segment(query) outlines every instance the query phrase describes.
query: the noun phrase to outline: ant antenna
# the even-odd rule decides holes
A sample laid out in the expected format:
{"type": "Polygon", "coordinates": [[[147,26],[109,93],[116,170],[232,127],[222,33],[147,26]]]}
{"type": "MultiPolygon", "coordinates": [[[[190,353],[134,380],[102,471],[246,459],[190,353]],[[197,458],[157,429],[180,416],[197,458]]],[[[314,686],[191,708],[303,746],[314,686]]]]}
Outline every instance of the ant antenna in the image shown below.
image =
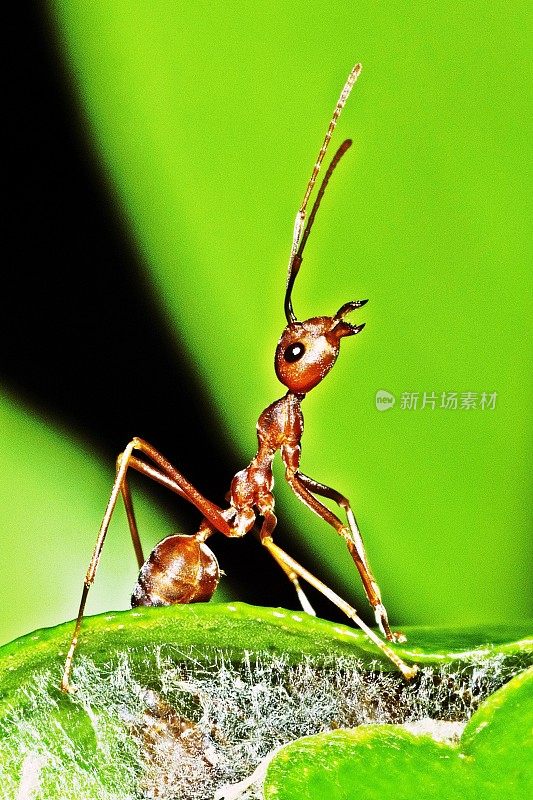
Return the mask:
{"type": "MultiPolygon", "coordinates": [[[[296,216],[293,233],[293,237],[289,262],[285,303],[285,311],[288,323],[296,320],[291,304],[290,293],[302,259],[294,270],[294,262],[299,250],[300,241],[303,225],[305,220],[307,203],[314,187],[319,171],[340,114],[361,71],[362,67],[359,63],[353,67],[343,88],[335,108],[310,178],[308,182],[302,203],[296,216]]],[[[331,173],[345,150],[333,159],[331,173]]],[[[324,190],[328,181],[324,180],[323,184],[324,190]]],[[[315,206],[312,210],[316,213],[315,206]]]]}
{"type": "Polygon", "coordinates": [[[330,178],[340,159],[352,144],[352,140],[347,139],[340,145],[327,169],[321,184],[310,214],[304,231],[301,237],[297,251],[292,258],[287,284],[284,309],[288,324],[297,320],[293,310],[291,297],[292,289],[303,259],[303,251],[321,201],[330,178]]]}

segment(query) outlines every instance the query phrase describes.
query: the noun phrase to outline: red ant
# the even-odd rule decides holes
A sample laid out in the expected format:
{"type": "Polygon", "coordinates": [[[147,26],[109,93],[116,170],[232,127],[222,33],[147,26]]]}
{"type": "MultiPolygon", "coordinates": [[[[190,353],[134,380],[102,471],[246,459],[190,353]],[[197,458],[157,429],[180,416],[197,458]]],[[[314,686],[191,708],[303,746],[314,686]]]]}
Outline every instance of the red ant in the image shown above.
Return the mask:
{"type": "Polygon", "coordinates": [[[291,292],[303,258],[303,251],[326,187],[336,166],[352,142],[346,139],[339,147],[326,172],[304,230],[306,208],[339,116],[362,67],[358,63],[351,71],[337,103],[295,221],[284,306],[287,323],[276,348],[275,368],[278,379],[288,388],[287,394],[264,409],[257,423],[258,451],[248,466],[234,476],[229,493],[229,508],[223,509],[208,500],[170,463],[153,446],[139,438],[133,438],[118,458],[116,477],[85,579],[79,611],[71,644],[66,660],[61,686],[64,691],[72,690],[69,679],[89,589],[93,582],[110,520],[120,492],[123,498],[140,573],[132,595],[132,606],[156,606],[205,601],[212,597],[220,577],[218,562],[205,542],[216,531],[230,537],[242,537],[254,527],[257,517],[261,517],[260,540],[293,584],[303,609],[311,614],[315,614],[299,583],[299,577],[317,589],[354,621],[409,680],[417,669],[406,665],[359,617],[353,608],[274,543],[272,536],[277,522],[274,510],[272,463],[275,454],[279,449],[285,468],[286,479],[298,498],[343,537],[358,570],[381,632],[391,642],[403,641],[406,637],[391,631],[378,585],[370,569],[359,529],[349,501],[337,491],[305,475],[299,471],[303,418],[300,406],[306,394],[321,382],[336,362],[342,338],[360,333],[365,323],[354,325],[345,320],[346,315],[362,307],[367,300],[346,302],[333,316],[320,316],[298,322],[293,310],[291,292]],[[145,562],[126,476],[131,467],[195,505],[204,516],[195,535],[172,535],[160,541],[145,562]],[[346,513],[346,524],[317,499],[316,495],[331,499],[346,513]]]}

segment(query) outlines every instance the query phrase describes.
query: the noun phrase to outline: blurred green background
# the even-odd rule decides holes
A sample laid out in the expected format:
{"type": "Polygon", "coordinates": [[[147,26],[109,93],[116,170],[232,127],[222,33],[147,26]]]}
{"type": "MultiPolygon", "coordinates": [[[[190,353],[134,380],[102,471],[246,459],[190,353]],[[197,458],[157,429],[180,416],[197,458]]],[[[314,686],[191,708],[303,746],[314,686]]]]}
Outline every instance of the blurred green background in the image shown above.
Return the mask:
{"type": "MultiPolygon", "coordinates": [[[[354,62],[364,66],[335,134],[336,145],[349,136],[355,142],[335,175],[320,212],[293,295],[298,318],[332,313],[351,298],[370,298],[356,319],[368,323],[362,335],[344,341],[336,370],[304,401],[303,471],[349,496],[359,519],[372,564],[395,623],[504,621],[530,614],[530,514],[531,353],[528,337],[531,279],[527,173],[528,65],[526,4],[516,3],[305,3],[262,2],[242,4],[63,0],[50,6],[51,36],[57,36],[68,85],[78,100],[88,151],[106,182],[111,203],[147,271],[141,280],[160,308],[169,345],[184,352],[202,387],[220,438],[244,466],[255,451],[255,422],[262,408],[283,393],[272,368],[273,350],[284,324],[283,294],[293,221],[337,96],[354,62]],[[395,394],[395,407],[380,412],[374,398],[380,389],[395,394]],[[441,408],[441,393],[458,392],[458,408],[441,408]],[[418,408],[402,408],[403,393],[418,393],[418,408]],[[475,393],[476,408],[461,408],[462,393],[475,393]],[[496,394],[495,408],[481,408],[481,394],[496,394]],[[424,393],[436,395],[435,407],[422,407],[424,393]]],[[[87,565],[112,470],[84,453],[52,417],[31,423],[30,412],[7,400],[0,455],[8,484],[2,506],[2,634],[4,639],[76,614],[79,581],[87,565]],[[34,451],[49,448],[31,443],[43,435],[58,445],[54,468],[33,458],[26,479],[16,442],[23,438],[34,451]],[[42,518],[57,514],[57,487],[70,497],[63,520],[40,534],[42,518]],[[57,486],[22,519],[18,508],[31,509],[42,470],[57,486]],[[21,537],[28,532],[44,542],[46,557],[34,547],[21,547],[21,537]],[[17,598],[24,579],[35,589],[20,608],[17,598]],[[97,475],[78,475],[68,458],[97,475]],[[14,450],[22,475],[15,481],[14,450]]],[[[278,469],[276,486],[287,550],[292,540],[307,565],[362,609],[366,606],[358,577],[342,542],[291,495],[278,469]]],[[[132,583],[119,566],[128,547],[126,531],[110,536],[108,559],[92,610],[127,606],[132,583]]],[[[189,440],[186,408],[177,418],[172,436],[185,472],[189,440]]],[[[149,540],[167,532],[160,517],[147,510],[149,540]]],[[[212,459],[208,449],[202,463],[209,473],[212,459]]],[[[117,383],[120,387],[120,352],[116,352],[117,383]]]]}

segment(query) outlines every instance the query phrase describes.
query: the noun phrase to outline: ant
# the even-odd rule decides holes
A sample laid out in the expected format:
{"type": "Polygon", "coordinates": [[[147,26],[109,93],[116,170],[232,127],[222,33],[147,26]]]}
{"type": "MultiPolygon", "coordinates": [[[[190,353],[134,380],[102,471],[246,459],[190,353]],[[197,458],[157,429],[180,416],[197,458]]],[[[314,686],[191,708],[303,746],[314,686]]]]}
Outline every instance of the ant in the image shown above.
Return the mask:
{"type": "Polygon", "coordinates": [[[359,617],[354,608],[292,558],[272,540],[277,521],[274,511],[272,461],[278,450],[285,466],[285,477],[297,497],[315,513],[326,521],[345,541],[359,573],[381,633],[391,642],[405,641],[404,635],[391,631],[379,587],[370,569],[360,532],[348,499],[334,489],[303,474],[299,469],[303,426],[301,403],[307,393],[320,383],[336,363],[342,338],[359,334],[365,323],[354,325],[344,319],[348,314],[362,307],[368,300],[347,301],[333,316],[320,316],[298,322],[292,306],[292,290],[303,259],[303,252],[322,198],[334,170],[352,143],[348,138],[341,144],[326,171],[304,230],[307,205],[339,116],[361,71],[361,64],[356,64],[348,77],[336,105],[295,222],[289,262],[284,307],[287,324],[277,345],[275,356],[275,373],[288,392],[263,411],[257,422],[258,451],[248,466],[234,475],[228,496],[229,508],[223,509],[207,499],[153,446],[140,438],[133,438],[118,457],[116,476],[85,579],[78,615],[62,678],[61,689],[66,692],[74,690],[69,681],[73,658],[80,632],[87,596],[94,579],[107,531],[119,494],[123,499],[140,573],[131,598],[132,606],[156,606],[208,601],[216,589],[220,575],[218,563],[205,541],[216,531],[228,537],[242,537],[253,528],[259,515],[262,519],[259,534],[260,541],[292,582],[303,609],[311,615],[315,613],[300,585],[299,579],[303,579],[324,595],[355,622],[408,679],[414,676],[417,667],[408,666],[359,617]],[[159,542],[145,562],[126,475],[130,468],[150,478],[196,506],[204,517],[195,535],[171,535],[159,542]],[[317,499],[317,495],[333,500],[345,513],[346,524],[317,499]]]}

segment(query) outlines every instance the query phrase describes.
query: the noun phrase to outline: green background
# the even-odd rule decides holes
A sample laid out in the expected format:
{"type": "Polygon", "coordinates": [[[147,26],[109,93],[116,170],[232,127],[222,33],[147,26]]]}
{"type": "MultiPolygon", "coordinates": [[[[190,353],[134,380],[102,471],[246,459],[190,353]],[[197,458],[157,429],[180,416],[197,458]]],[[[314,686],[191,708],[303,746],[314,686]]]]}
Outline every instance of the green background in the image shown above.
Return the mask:
{"type": "MultiPolygon", "coordinates": [[[[262,408],[283,393],[272,369],[273,348],[284,325],[283,294],[293,220],[340,89],[355,60],[364,68],[338,126],[336,145],[349,135],[355,142],[334,177],[310,239],[292,300],[299,318],[332,313],[349,299],[368,297],[370,301],[354,318],[368,324],[360,337],[345,340],[336,370],[304,402],[303,471],[351,497],[386,603],[404,623],[501,621],[528,614],[528,511],[531,402],[530,359],[526,325],[531,313],[527,181],[527,19],[525,3],[253,3],[243,4],[65,0],[51,5],[75,89],[85,110],[88,137],[116,202],[116,214],[126,219],[168,318],[168,336],[187,349],[244,467],[255,450],[255,421],[262,408]],[[401,409],[402,392],[497,392],[496,409],[401,409]],[[397,395],[394,409],[377,412],[373,398],[381,388],[397,395]]],[[[17,483],[8,479],[2,501],[2,639],[75,615],[77,595],[107,492],[109,469],[91,462],[65,432],[54,431],[5,400],[0,453],[4,474],[13,475],[12,461],[23,471],[24,451],[9,442],[27,441],[28,452],[57,446],[54,466],[37,458],[17,483]],[[64,504],[41,511],[42,474],[65,494],[64,504]],[[33,586],[21,606],[12,602],[22,579],[33,586]],[[20,544],[27,531],[39,536],[42,550],[20,544]],[[82,480],[72,464],[95,472],[82,480]]],[[[307,564],[361,608],[364,596],[344,544],[292,496],[277,471],[277,501],[308,548],[307,564]]],[[[127,606],[131,579],[114,577],[112,561],[129,547],[126,536],[113,536],[93,610],[127,606]]]]}

